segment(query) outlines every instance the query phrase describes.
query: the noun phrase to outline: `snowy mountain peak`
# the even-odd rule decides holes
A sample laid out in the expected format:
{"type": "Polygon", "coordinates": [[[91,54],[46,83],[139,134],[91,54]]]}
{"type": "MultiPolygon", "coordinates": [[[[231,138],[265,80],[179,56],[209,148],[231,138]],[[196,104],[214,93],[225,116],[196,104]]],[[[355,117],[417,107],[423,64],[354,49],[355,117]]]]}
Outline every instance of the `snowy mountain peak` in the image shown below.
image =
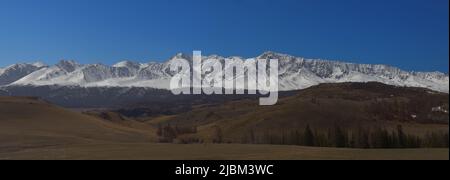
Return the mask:
{"type": "Polygon", "coordinates": [[[122,61],[120,62],[119,62],[113,65],[113,67],[120,68],[137,68],[141,67],[142,64],[140,63],[135,62],[131,61],[122,61]]]}
{"type": "Polygon", "coordinates": [[[4,69],[6,71],[10,71],[20,69],[25,69],[34,67],[35,68],[39,68],[32,63],[17,63],[19,64],[14,64],[9,66],[4,69]]]}
{"type": "Polygon", "coordinates": [[[284,54],[278,53],[271,51],[267,51],[265,52],[259,56],[258,55],[258,59],[278,59],[278,60],[282,59],[291,58],[292,56],[284,54]]]}
{"type": "Polygon", "coordinates": [[[177,54],[170,59],[170,60],[179,59],[191,60],[192,59],[192,55],[184,53],[177,53],[177,54]]]}
{"type": "Polygon", "coordinates": [[[56,64],[56,66],[66,71],[67,72],[72,72],[74,71],[80,67],[82,66],[78,63],[72,60],[62,60],[56,64]]]}
{"type": "Polygon", "coordinates": [[[3,85],[7,85],[12,83],[36,71],[45,67],[41,66],[37,66],[34,64],[24,63],[20,63],[18,64],[11,65],[3,69],[1,69],[0,78],[0,86],[3,85]]]}
{"type": "Polygon", "coordinates": [[[39,61],[31,64],[34,66],[39,68],[43,67],[45,67],[48,66],[44,63],[39,61]]]}

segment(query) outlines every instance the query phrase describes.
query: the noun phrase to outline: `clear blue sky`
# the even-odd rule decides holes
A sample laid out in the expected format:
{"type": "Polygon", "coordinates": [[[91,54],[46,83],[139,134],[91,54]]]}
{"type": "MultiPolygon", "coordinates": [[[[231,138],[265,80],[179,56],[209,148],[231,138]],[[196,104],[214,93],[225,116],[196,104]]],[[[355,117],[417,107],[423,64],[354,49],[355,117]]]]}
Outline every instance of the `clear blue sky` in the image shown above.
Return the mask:
{"type": "Polygon", "coordinates": [[[62,59],[74,59],[83,63],[97,63],[112,64],[117,61],[126,59],[144,62],[152,60],[165,60],[178,52],[192,52],[192,50],[201,50],[206,54],[219,54],[225,56],[238,55],[250,58],[268,50],[311,58],[320,58],[362,63],[377,63],[394,65],[407,70],[436,71],[448,72],[449,60],[449,0],[443,0],[0,0],[0,66],[21,62],[41,61],[52,64],[62,59]]]}

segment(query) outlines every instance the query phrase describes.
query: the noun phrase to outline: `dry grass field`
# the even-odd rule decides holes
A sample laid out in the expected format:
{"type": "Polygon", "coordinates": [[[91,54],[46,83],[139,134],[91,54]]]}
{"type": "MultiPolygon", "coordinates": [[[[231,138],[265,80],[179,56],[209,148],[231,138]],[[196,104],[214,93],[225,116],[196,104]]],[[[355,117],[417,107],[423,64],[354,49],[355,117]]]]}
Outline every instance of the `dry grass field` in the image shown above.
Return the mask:
{"type": "Polygon", "coordinates": [[[98,160],[449,160],[449,149],[381,149],[377,150],[373,149],[347,149],[325,148],[319,148],[292,146],[262,145],[215,144],[193,144],[189,145],[175,144],[128,143],[122,144],[93,144],[58,146],[53,146],[25,149],[8,152],[4,152],[0,151],[0,159],[20,159],[51,160],[89,160],[93,159],[98,160]]]}

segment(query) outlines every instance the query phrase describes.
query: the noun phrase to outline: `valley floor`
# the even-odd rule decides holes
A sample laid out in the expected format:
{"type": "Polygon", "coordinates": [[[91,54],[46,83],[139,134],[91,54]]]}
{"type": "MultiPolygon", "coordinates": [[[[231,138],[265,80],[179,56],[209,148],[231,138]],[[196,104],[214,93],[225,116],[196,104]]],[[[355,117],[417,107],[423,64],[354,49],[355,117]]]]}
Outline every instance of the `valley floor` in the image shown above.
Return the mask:
{"type": "Polygon", "coordinates": [[[349,149],[321,148],[290,146],[264,145],[213,144],[192,144],[188,145],[174,144],[161,144],[139,143],[117,144],[97,144],[79,145],[53,146],[21,149],[23,150],[16,149],[13,151],[4,151],[0,150],[0,159],[4,160],[15,159],[64,160],[88,160],[92,159],[99,160],[219,160],[312,160],[449,160],[449,149],[349,149]]]}

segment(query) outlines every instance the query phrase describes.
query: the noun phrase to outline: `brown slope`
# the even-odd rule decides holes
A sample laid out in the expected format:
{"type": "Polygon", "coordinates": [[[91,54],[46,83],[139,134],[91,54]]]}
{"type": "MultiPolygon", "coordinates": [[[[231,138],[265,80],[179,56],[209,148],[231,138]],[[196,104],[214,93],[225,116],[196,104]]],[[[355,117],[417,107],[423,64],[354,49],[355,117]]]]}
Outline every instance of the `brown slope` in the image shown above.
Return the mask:
{"type": "Polygon", "coordinates": [[[241,139],[252,131],[262,133],[267,131],[276,132],[285,132],[293,130],[304,130],[307,125],[319,130],[327,130],[337,125],[348,129],[381,127],[389,129],[393,129],[402,124],[407,132],[421,135],[433,131],[448,131],[448,113],[432,111],[433,107],[441,106],[448,111],[448,94],[439,93],[420,88],[407,88],[390,86],[378,83],[343,83],[341,84],[324,84],[300,91],[297,95],[281,99],[277,105],[264,107],[258,105],[258,101],[248,100],[237,101],[214,107],[199,108],[187,113],[165,119],[163,124],[170,124],[175,127],[194,126],[198,129],[197,135],[204,139],[211,139],[219,128],[225,139],[235,142],[241,139]]]}
{"type": "Polygon", "coordinates": [[[15,97],[0,97],[0,151],[6,151],[19,150],[22,148],[28,148],[57,145],[76,144],[107,142],[146,142],[151,140],[152,132],[148,133],[119,125],[90,116],[58,107],[39,100],[35,98],[15,97]]]}

